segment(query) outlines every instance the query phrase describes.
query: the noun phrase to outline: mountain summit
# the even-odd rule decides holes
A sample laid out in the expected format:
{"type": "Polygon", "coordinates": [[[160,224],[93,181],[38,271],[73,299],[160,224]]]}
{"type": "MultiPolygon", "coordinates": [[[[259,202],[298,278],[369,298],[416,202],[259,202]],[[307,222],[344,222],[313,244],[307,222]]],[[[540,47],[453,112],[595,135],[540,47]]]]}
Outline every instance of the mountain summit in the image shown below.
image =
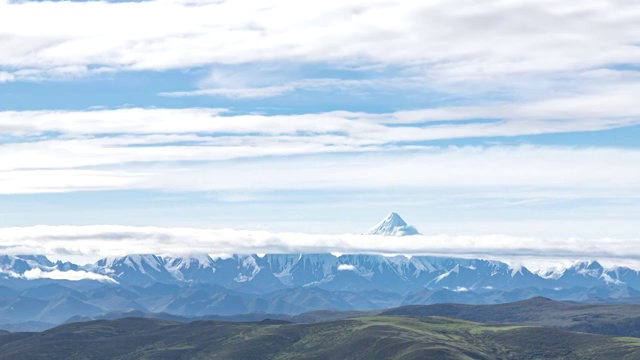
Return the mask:
{"type": "Polygon", "coordinates": [[[416,228],[407,224],[396,212],[392,212],[378,224],[365,233],[367,235],[398,236],[417,235],[421,235],[416,228]]]}

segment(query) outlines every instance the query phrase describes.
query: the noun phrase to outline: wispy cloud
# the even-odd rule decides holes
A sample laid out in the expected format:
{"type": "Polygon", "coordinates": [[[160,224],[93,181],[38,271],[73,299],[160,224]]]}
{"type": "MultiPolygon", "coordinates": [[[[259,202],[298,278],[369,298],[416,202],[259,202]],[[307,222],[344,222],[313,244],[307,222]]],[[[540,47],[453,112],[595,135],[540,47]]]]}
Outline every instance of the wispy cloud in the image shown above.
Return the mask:
{"type": "Polygon", "coordinates": [[[250,191],[292,189],[380,189],[392,186],[416,188],[440,187],[481,188],[501,186],[509,188],[533,188],[542,192],[567,188],[569,194],[608,191],[615,196],[637,195],[638,171],[630,165],[640,161],[637,150],[528,146],[434,147],[429,141],[468,138],[503,137],[607,130],[640,124],[640,104],[637,100],[638,84],[622,82],[553,99],[468,106],[447,106],[390,113],[334,112],[281,115],[234,114],[225,109],[207,108],[166,109],[162,108],[133,108],[78,111],[56,110],[0,112],[0,133],[4,134],[0,147],[0,194],[126,189],[151,189],[197,191],[250,191]],[[255,183],[255,175],[259,174],[262,181],[255,183]]]}
{"type": "Polygon", "coordinates": [[[162,96],[177,97],[198,96],[223,96],[236,99],[257,98],[266,98],[278,96],[295,90],[299,87],[287,84],[282,86],[272,86],[248,88],[219,88],[195,90],[190,91],[168,92],[159,93],[162,96]]]}
{"type": "Polygon", "coordinates": [[[202,96],[222,96],[237,99],[260,98],[266,98],[279,96],[283,94],[300,90],[330,91],[350,89],[366,89],[370,91],[384,89],[388,91],[395,89],[401,89],[405,90],[419,87],[422,79],[408,78],[369,79],[363,80],[332,78],[305,79],[303,80],[285,82],[274,86],[265,86],[243,87],[241,82],[234,87],[214,87],[188,91],[168,92],[163,92],[158,95],[173,97],[202,96]]]}
{"type": "Polygon", "coordinates": [[[170,161],[163,164],[153,163],[153,156],[147,158],[148,164],[131,163],[127,165],[118,164],[137,158],[124,153],[104,160],[110,167],[85,168],[97,158],[93,155],[88,160],[69,154],[67,158],[54,156],[43,162],[26,154],[12,154],[10,164],[3,164],[5,170],[0,173],[0,192],[7,194],[16,193],[64,192],[87,190],[150,189],[181,191],[229,191],[250,192],[285,190],[368,190],[398,188],[418,190],[444,188],[481,195],[500,187],[502,192],[520,198],[519,194],[537,198],[556,197],[559,190],[565,196],[581,197],[604,196],[626,198],[635,198],[639,195],[640,173],[632,164],[640,163],[640,151],[629,149],[576,149],[525,146],[521,147],[468,147],[424,150],[417,152],[406,152],[399,157],[392,153],[377,153],[314,157],[268,158],[234,162],[223,161],[186,163],[174,161],[184,159],[187,153],[194,161],[207,159],[194,153],[184,152],[176,157],[169,155],[154,160],[170,161]],[[29,169],[30,164],[40,169],[29,169]]]}
{"type": "Polygon", "coordinates": [[[637,85],[544,101],[478,106],[445,107],[380,114],[349,112],[335,112],[289,115],[228,115],[224,109],[189,108],[185,109],[129,109],[74,111],[0,111],[0,130],[5,136],[0,147],[0,169],[9,170],[25,169],[68,168],[130,163],[192,161],[216,161],[244,158],[341,153],[376,152],[394,150],[429,150],[429,141],[466,138],[503,137],[606,130],[640,124],[640,107],[635,96],[640,89],[637,85]]]}
{"type": "MultiPolygon", "coordinates": [[[[637,95],[640,91],[640,82],[621,81],[582,89],[562,95],[537,100],[484,103],[480,105],[446,106],[379,114],[341,111],[287,115],[264,115],[230,114],[227,109],[195,108],[174,109],[148,108],[107,109],[88,111],[0,111],[0,132],[17,136],[36,135],[47,133],[77,135],[184,134],[194,133],[222,135],[250,134],[267,135],[345,135],[351,137],[387,141],[395,138],[396,142],[496,136],[509,136],[584,131],[595,131],[640,124],[640,105],[637,100],[637,95]],[[432,127],[432,122],[451,122],[432,127]],[[464,120],[466,124],[454,124],[464,120]]],[[[273,88],[231,89],[233,93],[257,91],[250,96],[259,96],[262,91],[273,92],[273,88]]],[[[333,82],[323,83],[314,86],[332,86],[333,82]]]]}

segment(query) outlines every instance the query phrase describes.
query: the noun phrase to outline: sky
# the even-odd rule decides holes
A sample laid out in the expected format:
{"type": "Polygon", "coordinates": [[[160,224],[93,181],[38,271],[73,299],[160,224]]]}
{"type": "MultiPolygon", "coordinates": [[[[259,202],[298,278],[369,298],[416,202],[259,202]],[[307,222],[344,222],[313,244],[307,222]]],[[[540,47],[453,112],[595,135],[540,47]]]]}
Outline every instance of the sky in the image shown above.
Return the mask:
{"type": "MultiPolygon", "coordinates": [[[[640,257],[640,31],[640,0],[497,1],[443,0],[331,0],[311,2],[280,0],[23,1],[0,0],[0,252],[42,252],[52,256],[102,256],[116,238],[132,245],[142,236],[136,251],[155,251],[172,247],[156,245],[153,239],[164,238],[171,244],[184,244],[206,235],[210,240],[202,251],[319,251],[435,252],[474,256],[568,259],[589,256],[631,261],[640,257]],[[418,244],[393,250],[380,241],[357,236],[393,210],[426,235],[418,244]],[[247,236],[265,240],[247,248],[247,236]],[[33,239],[31,248],[17,246],[33,239]]],[[[109,256],[128,247],[118,243],[109,256]]]]}

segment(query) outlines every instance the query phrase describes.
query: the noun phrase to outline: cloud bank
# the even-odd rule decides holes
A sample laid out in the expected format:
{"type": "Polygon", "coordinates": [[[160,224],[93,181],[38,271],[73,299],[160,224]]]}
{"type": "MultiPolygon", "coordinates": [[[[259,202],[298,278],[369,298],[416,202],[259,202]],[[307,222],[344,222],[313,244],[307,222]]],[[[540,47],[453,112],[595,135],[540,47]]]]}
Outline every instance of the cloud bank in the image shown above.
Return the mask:
{"type": "Polygon", "coordinates": [[[515,262],[556,263],[572,259],[579,260],[590,259],[609,260],[619,264],[640,264],[640,248],[638,240],[603,238],[596,239],[519,237],[496,234],[477,236],[460,236],[448,235],[389,237],[351,234],[329,235],[294,233],[276,233],[244,230],[113,226],[41,226],[18,228],[0,228],[0,236],[3,240],[0,253],[14,254],[42,254],[56,258],[74,257],[95,260],[99,258],[139,253],[152,253],[161,255],[180,256],[205,253],[217,255],[234,254],[293,253],[363,253],[475,257],[515,262]]]}

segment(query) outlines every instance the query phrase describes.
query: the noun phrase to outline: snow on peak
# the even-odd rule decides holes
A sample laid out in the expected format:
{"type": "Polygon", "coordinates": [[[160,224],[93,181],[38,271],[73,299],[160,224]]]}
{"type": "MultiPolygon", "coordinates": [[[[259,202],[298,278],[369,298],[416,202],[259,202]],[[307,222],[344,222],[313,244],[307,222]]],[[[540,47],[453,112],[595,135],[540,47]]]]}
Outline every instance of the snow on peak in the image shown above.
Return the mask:
{"type": "Polygon", "coordinates": [[[156,271],[160,271],[160,267],[163,265],[161,259],[154,255],[150,254],[135,254],[133,255],[128,255],[124,257],[124,261],[123,263],[135,269],[136,269],[142,273],[146,273],[144,264],[148,265],[151,268],[156,271]]]}
{"type": "Polygon", "coordinates": [[[120,257],[110,257],[99,260],[96,264],[97,267],[102,268],[111,268],[123,266],[128,267],[143,274],[147,273],[146,268],[150,269],[154,271],[161,271],[165,264],[161,258],[152,254],[133,254],[120,257]]]}
{"type": "Polygon", "coordinates": [[[208,268],[213,267],[214,263],[213,259],[209,255],[205,253],[198,254],[193,254],[188,256],[182,257],[173,258],[169,257],[164,260],[170,267],[177,268],[183,268],[187,269],[192,267],[201,268],[208,268]]]}
{"type": "Polygon", "coordinates": [[[416,228],[407,224],[396,212],[392,212],[374,227],[369,230],[366,235],[398,236],[416,235],[420,234],[416,228]]]}
{"type": "Polygon", "coordinates": [[[600,263],[596,261],[578,261],[571,267],[567,271],[577,274],[585,276],[600,277],[604,270],[600,263]]]}

